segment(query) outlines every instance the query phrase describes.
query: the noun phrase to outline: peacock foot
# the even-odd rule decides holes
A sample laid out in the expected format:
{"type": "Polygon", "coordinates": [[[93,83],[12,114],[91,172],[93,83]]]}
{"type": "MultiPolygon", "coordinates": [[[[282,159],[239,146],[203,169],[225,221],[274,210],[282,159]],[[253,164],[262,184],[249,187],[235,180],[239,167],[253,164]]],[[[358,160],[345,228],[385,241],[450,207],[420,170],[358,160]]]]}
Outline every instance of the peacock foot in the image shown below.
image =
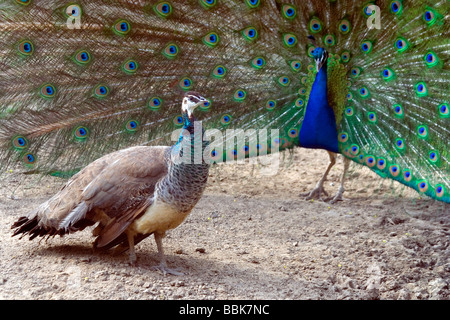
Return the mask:
{"type": "Polygon", "coordinates": [[[339,201],[344,201],[344,199],[343,194],[345,190],[342,188],[340,188],[337,193],[336,193],[334,197],[330,197],[326,199],[325,200],[325,201],[331,203],[329,204],[334,204],[338,202],[339,201]]]}
{"type": "Polygon", "coordinates": [[[323,195],[328,196],[328,194],[323,187],[323,185],[319,184],[314,188],[314,189],[309,192],[299,194],[301,195],[299,196],[305,197],[305,200],[309,200],[314,199],[323,200],[322,198],[322,194],[325,194],[323,195]]]}

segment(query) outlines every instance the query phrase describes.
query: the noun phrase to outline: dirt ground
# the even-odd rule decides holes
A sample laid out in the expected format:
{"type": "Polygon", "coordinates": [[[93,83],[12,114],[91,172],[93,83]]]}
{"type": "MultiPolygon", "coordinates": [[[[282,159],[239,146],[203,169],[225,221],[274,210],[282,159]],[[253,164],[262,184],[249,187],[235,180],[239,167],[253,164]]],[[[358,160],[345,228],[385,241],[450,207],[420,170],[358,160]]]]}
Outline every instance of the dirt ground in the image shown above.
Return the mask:
{"type": "MultiPolygon", "coordinates": [[[[0,299],[277,299],[450,299],[450,205],[427,199],[395,182],[379,178],[369,170],[352,163],[347,178],[345,200],[333,205],[319,200],[307,201],[298,194],[313,188],[327,166],[328,158],[326,152],[297,149],[292,159],[286,152],[276,175],[267,176],[260,166],[251,164],[219,165],[211,169],[207,188],[203,197],[185,222],[167,234],[164,244],[169,266],[183,272],[184,276],[163,275],[151,267],[159,263],[153,236],[137,245],[138,263],[136,267],[129,267],[127,254],[93,253],[91,245],[93,239],[90,229],[45,241],[12,238],[10,226],[15,220],[46,200],[60,188],[64,180],[48,177],[38,181],[36,177],[22,175],[14,171],[6,176],[0,183],[0,299]]],[[[331,172],[325,186],[330,193],[336,193],[344,162],[340,158],[331,172]]]]}

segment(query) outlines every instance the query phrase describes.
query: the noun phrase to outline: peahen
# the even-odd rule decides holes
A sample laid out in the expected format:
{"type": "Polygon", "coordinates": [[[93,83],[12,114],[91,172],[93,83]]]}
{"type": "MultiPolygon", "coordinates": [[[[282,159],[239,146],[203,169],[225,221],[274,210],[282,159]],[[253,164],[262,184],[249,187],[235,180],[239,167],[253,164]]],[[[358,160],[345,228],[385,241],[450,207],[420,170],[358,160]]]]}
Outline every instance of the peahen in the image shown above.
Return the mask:
{"type": "MultiPolygon", "coordinates": [[[[177,227],[187,216],[201,197],[208,178],[209,164],[204,161],[194,162],[195,138],[202,135],[195,132],[196,126],[193,110],[207,100],[194,92],[187,92],[182,105],[183,129],[176,144],[171,147],[161,146],[137,146],[128,148],[103,156],[90,164],[73,176],[61,190],[26,216],[19,218],[12,227],[15,234],[29,235],[30,240],[38,236],[47,237],[75,232],[98,223],[93,232],[96,237],[94,247],[100,249],[108,249],[116,246],[121,251],[129,249],[129,259],[131,264],[136,263],[135,245],[153,233],[156,242],[161,262],[158,268],[165,273],[180,274],[167,267],[163,251],[162,240],[167,230],[177,227]]],[[[199,145],[203,151],[207,146],[207,141],[199,145]]]]}
{"type": "MultiPolygon", "coordinates": [[[[183,118],[174,106],[181,93],[192,89],[202,93],[209,100],[201,105],[198,115],[206,129],[242,129],[249,134],[244,144],[227,138],[225,146],[211,149],[212,162],[296,147],[327,149],[331,161],[324,176],[309,196],[321,196],[324,182],[338,152],[346,158],[344,174],[350,160],[367,167],[383,177],[393,179],[434,199],[450,203],[449,156],[450,127],[449,122],[449,2],[445,0],[386,1],[334,0],[261,0],[111,1],[5,0],[0,3],[0,149],[2,170],[6,171],[16,162],[21,162],[32,171],[64,176],[72,174],[90,162],[110,152],[132,145],[166,144],[173,130],[183,125],[183,118]],[[264,129],[278,129],[281,136],[266,138],[257,134],[264,129]]],[[[343,180],[335,200],[339,200],[343,191],[343,180]]]]}

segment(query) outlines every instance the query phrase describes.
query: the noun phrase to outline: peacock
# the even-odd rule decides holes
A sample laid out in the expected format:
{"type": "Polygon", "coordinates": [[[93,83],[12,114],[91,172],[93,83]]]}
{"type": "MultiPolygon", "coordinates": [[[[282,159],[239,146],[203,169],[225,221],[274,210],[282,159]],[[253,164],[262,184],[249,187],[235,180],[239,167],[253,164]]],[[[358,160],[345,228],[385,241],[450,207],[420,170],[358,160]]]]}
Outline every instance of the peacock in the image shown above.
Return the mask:
{"type": "MultiPolygon", "coordinates": [[[[154,233],[161,262],[157,268],[165,273],[180,275],[178,271],[168,268],[163,251],[162,240],[167,230],[175,228],[184,221],[200,198],[206,185],[210,163],[203,161],[195,162],[194,145],[198,135],[193,111],[207,100],[195,92],[187,92],[182,105],[183,126],[177,143],[171,147],[167,146],[135,146],[120,150],[104,156],[94,161],[72,177],[61,190],[26,216],[20,217],[12,226],[15,230],[13,235],[29,235],[30,240],[36,237],[48,237],[75,232],[98,223],[93,232],[96,237],[94,249],[108,249],[116,246],[117,253],[128,249],[130,264],[134,265],[137,261],[134,245],[154,233]]],[[[202,150],[208,147],[208,143],[204,142],[200,145],[202,150]]]]}
{"type": "Polygon", "coordinates": [[[325,179],[339,153],[346,158],[341,186],[333,201],[342,198],[345,173],[350,161],[369,168],[382,177],[392,179],[436,200],[450,202],[449,159],[450,128],[449,123],[449,3],[445,0],[316,0],[188,0],[184,1],[134,0],[5,0],[0,3],[0,148],[2,173],[19,163],[28,171],[69,177],[91,162],[107,154],[131,146],[168,145],[173,138],[171,133],[185,124],[176,102],[191,89],[202,93],[206,99],[196,111],[206,131],[223,132],[223,143],[212,141],[208,156],[210,162],[214,163],[261,155],[295,147],[325,149],[330,155],[330,165],[310,196],[321,196],[325,179]],[[244,132],[244,141],[225,135],[234,130],[244,132]]]}

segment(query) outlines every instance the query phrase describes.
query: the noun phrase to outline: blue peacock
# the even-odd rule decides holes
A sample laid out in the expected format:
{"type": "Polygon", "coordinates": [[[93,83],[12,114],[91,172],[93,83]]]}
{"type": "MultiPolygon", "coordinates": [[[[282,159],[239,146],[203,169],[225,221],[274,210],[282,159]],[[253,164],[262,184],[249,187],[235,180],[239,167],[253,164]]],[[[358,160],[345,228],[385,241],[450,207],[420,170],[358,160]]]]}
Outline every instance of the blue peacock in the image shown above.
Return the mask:
{"type": "MultiPolygon", "coordinates": [[[[368,167],[382,177],[393,179],[434,199],[450,203],[449,156],[450,127],[449,91],[449,4],[447,0],[381,1],[339,0],[261,0],[113,1],[5,0],[0,3],[0,153],[3,172],[19,161],[29,170],[58,175],[71,174],[101,156],[128,146],[167,144],[172,131],[184,125],[177,103],[187,91],[196,90],[208,99],[196,111],[206,129],[279,129],[280,136],[264,142],[268,150],[299,147],[321,149],[329,152],[331,161],[326,173],[310,196],[323,193],[323,182],[338,152],[345,157],[345,169],[350,161],[368,167]],[[379,28],[369,24],[378,18],[379,28]]],[[[247,156],[258,155],[262,150],[250,150],[250,138],[243,147],[230,142],[224,148],[211,150],[211,161],[221,162],[242,152],[247,156]]],[[[342,197],[343,187],[334,199],[342,197]]]]}

